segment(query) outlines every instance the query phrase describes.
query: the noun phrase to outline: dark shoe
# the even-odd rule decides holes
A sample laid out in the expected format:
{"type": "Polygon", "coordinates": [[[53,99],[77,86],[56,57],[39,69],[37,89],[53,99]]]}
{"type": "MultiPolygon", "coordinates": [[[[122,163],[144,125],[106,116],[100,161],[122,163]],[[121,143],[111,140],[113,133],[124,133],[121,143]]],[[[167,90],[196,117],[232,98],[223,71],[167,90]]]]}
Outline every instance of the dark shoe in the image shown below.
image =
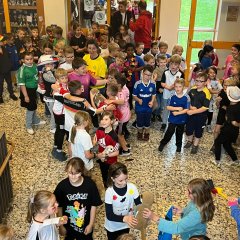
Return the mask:
{"type": "Polygon", "coordinates": [[[164,132],[166,128],[166,124],[162,124],[160,130],[161,131],[163,131],[164,132]]]}
{"type": "Polygon", "coordinates": [[[181,151],[181,147],[177,147],[176,152],[180,153],[181,151]]]}
{"type": "Polygon", "coordinates": [[[153,122],[157,121],[156,120],[156,116],[157,115],[153,114],[151,120],[153,122]]]}
{"type": "Polygon", "coordinates": [[[137,135],[137,139],[139,140],[143,140],[143,133],[138,132],[137,135]]]}
{"type": "Polygon", "coordinates": [[[132,124],[133,129],[134,128],[137,128],[137,122],[135,120],[132,124]]]}
{"type": "Polygon", "coordinates": [[[18,99],[18,97],[13,94],[9,96],[11,97],[10,98],[15,101],[19,100],[18,99]]]}
{"type": "Polygon", "coordinates": [[[2,97],[0,97],[0,104],[3,104],[4,102],[2,97]]]}
{"type": "Polygon", "coordinates": [[[192,142],[188,141],[184,147],[185,148],[187,149],[191,147],[192,146],[192,142]]]}
{"type": "Polygon", "coordinates": [[[57,151],[57,149],[52,151],[52,156],[56,159],[62,162],[62,161],[66,161],[67,159],[66,153],[65,153],[61,151],[62,152],[57,151]]]}
{"type": "Polygon", "coordinates": [[[127,147],[130,151],[131,149],[131,148],[130,144],[126,144],[127,147]]]}
{"type": "Polygon", "coordinates": [[[122,149],[120,153],[118,154],[121,156],[129,156],[131,153],[129,149],[125,151],[125,150],[122,149]]]}
{"type": "Polygon", "coordinates": [[[150,134],[149,133],[145,133],[143,137],[144,142],[145,141],[149,141],[150,134]]]}
{"type": "Polygon", "coordinates": [[[162,122],[162,119],[160,115],[159,115],[157,116],[156,117],[159,122],[162,122]]]}
{"type": "Polygon", "coordinates": [[[198,151],[198,146],[195,146],[193,145],[190,153],[192,154],[196,154],[198,151]]]}
{"type": "Polygon", "coordinates": [[[164,144],[160,144],[158,148],[159,151],[162,152],[165,146],[164,144]]]}

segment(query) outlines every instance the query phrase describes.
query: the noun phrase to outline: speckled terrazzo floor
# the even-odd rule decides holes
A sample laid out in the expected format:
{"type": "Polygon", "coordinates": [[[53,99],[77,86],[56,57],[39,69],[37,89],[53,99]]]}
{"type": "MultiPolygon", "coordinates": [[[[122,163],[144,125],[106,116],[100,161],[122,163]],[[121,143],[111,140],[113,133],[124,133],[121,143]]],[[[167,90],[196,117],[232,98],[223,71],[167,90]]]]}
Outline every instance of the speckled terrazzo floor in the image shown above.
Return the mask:
{"type": "MultiPolygon", "coordinates": [[[[180,154],[175,153],[174,139],[173,139],[161,154],[157,149],[162,133],[159,132],[160,123],[154,123],[151,129],[150,142],[142,142],[136,141],[136,130],[129,127],[132,133],[130,140],[132,148],[132,155],[133,161],[124,161],[128,158],[119,157],[119,161],[123,162],[128,166],[129,172],[129,180],[137,185],[140,191],[151,190],[154,194],[155,202],[152,208],[162,216],[170,205],[184,206],[187,201],[186,192],[186,188],[188,181],[195,177],[212,178],[216,185],[223,188],[229,196],[240,196],[240,167],[230,167],[224,164],[219,169],[209,161],[214,157],[209,151],[212,141],[212,136],[205,132],[198,155],[191,156],[189,152],[185,150],[180,154]]],[[[32,136],[26,133],[24,126],[25,110],[19,106],[19,102],[15,102],[9,99],[5,96],[5,103],[0,106],[0,131],[5,131],[8,139],[16,145],[11,163],[11,170],[14,193],[13,210],[9,214],[7,220],[9,225],[13,226],[18,240],[25,239],[28,229],[28,225],[26,222],[27,202],[32,192],[42,189],[53,191],[57,183],[65,177],[64,169],[65,163],[61,163],[53,159],[50,154],[53,140],[53,136],[49,131],[49,120],[47,125],[40,129],[32,136]]],[[[215,197],[216,211],[213,221],[208,224],[208,234],[211,239],[218,240],[237,240],[236,224],[230,216],[226,201],[218,196],[215,197]]],[[[105,240],[106,236],[103,228],[104,216],[104,207],[102,206],[98,209],[94,238],[100,240],[105,240]]],[[[157,239],[157,227],[152,224],[147,229],[148,240],[153,240],[157,239]]],[[[43,105],[40,104],[38,111],[44,120],[43,105]]],[[[97,163],[93,171],[99,176],[99,169],[97,163]]],[[[140,239],[139,233],[134,230],[134,234],[140,239]]],[[[230,161],[224,155],[224,161],[230,161]]],[[[176,237],[173,239],[181,239],[176,237]]]]}

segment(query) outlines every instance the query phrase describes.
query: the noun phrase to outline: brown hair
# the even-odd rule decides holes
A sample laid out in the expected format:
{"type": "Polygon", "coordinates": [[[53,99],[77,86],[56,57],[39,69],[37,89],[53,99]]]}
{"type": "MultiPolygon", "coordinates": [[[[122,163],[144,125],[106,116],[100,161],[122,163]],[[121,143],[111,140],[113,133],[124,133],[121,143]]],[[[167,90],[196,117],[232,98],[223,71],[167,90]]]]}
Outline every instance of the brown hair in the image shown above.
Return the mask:
{"type": "Polygon", "coordinates": [[[183,52],[183,47],[181,45],[177,44],[176,46],[175,44],[172,50],[172,55],[177,54],[177,51],[180,50],[183,52]]]}
{"type": "Polygon", "coordinates": [[[54,34],[62,35],[63,31],[63,30],[60,26],[56,26],[54,29],[54,34]]]}
{"type": "Polygon", "coordinates": [[[65,46],[64,51],[64,55],[69,54],[74,54],[74,49],[73,48],[69,46],[65,46]]]}
{"type": "Polygon", "coordinates": [[[172,63],[180,64],[182,60],[180,56],[177,54],[175,54],[171,56],[169,62],[172,63]]]}
{"type": "Polygon", "coordinates": [[[143,59],[146,63],[147,62],[151,60],[151,59],[155,59],[153,55],[151,54],[146,54],[143,59]]]}
{"type": "Polygon", "coordinates": [[[30,43],[31,42],[32,44],[32,38],[28,36],[26,36],[26,38],[25,36],[23,40],[24,44],[26,43],[30,43]]]}
{"type": "Polygon", "coordinates": [[[123,60],[125,60],[125,54],[122,52],[120,52],[116,54],[115,58],[119,58],[123,60]]]}
{"type": "Polygon", "coordinates": [[[142,42],[136,42],[135,45],[136,48],[140,46],[140,45],[144,45],[144,43],[142,42]]]}
{"type": "Polygon", "coordinates": [[[154,69],[153,66],[149,65],[145,65],[143,68],[143,73],[146,71],[150,71],[148,72],[153,73],[154,69]]]}
{"type": "Polygon", "coordinates": [[[81,57],[78,57],[74,58],[74,59],[72,63],[72,67],[74,70],[80,68],[80,67],[85,65],[86,67],[87,65],[87,64],[85,60],[84,61],[81,57]]]}
{"type": "Polygon", "coordinates": [[[157,57],[157,61],[164,60],[168,61],[167,60],[167,56],[164,54],[159,54],[157,57]]]}
{"type": "Polygon", "coordinates": [[[104,111],[100,116],[100,120],[101,120],[106,116],[110,116],[108,117],[112,120],[116,119],[115,118],[112,111],[104,111]]]}
{"type": "Polygon", "coordinates": [[[190,190],[193,197],[193,201],[196,205],[200,212],[201,216],[202,223],[205,223],[212,220],[214,215],[215,207],[214,205],[210,187],[207,181],[203,179],[199,178],[198,178],[191,180],[188,185],[189,190],[190,190]]]}
{"type": "Polygon", "coordinates": [[[1,223],[0,228],[0,240],[13,240],[14,232],[13,234],[13,229],[10,227],[6,225],[2,225],[1,223]]]}
{"type": "Polygon", "coordinates": [[[117,177],[123,173],[125,175],[129,174],[128,173],[128,171],[126,165],[124,165],[124,164],[120,162],[117,162],[111,165],[110,166],[108,173],[108,178],[107,182],[108,186],[113,186],[113,184],[112,177],[113,179],[117,177]]]}
{"type": "Polygon", "coordinates": [[[204,81],[207,81],[208,77],[207,73],[205,71],[197,73],[196,78],[196,79],[199,78],[204,78],[204,81]]]}
{"type": "Polygon", "coordinates": [[[116,84],[108,84],[107,87],[107,92],[110,92],[111,96],[117,96],[119,89],[118,90],[118,85],[116,84]]]}
{"type": "Polygon", "coordinates": [[[66,165],[65,169],[66,173],[69,169],[70,168],[74,169],[77,173],[82,173],[80,174],[84,175],[85,171],[84,163],[82,159],[78,157],[74,157],[70,159],[69,160],[66,165]]]}
{"type": "Polygon", "coordinates": [[[29,200],[28,207],[27,220],[30,224],[32,220],[32,219],[36,214],[40,212],[41,209],[45,209],[49,206],[50,202],[54,195],[52,192],[44,190],[40,190],[42,191],[38,191],[35,195],[34,198],[29,200]]]}
{"type": "Polygon", "coordinates": [[[135,240],[136,239],[132,234],[126,233],[124,234],[123,234],[116,239],[117,240],[135,240]]]}
{"type": "Polygon", "coordinates": [[[166,42],[162,41],[160,41],[159,44],[159,48],[163,47],[167,47],[168,49],[168,44],[166,42]]]}
{"type": "Polygon", "coordinates": [[[78,80],[74,80],[70,82],[69,81],[68,86],[69,92],[72,94],[74,94],[77,90],[82,88],[82,86],[81,82],[77,81],[78,80]]]}
{"type": "Polygon", "coordinates": [[[62,68],[58,68],[55,72],[55,76],[57,80],[58,79],[63,76],[67,76],[68,74],[66,70],[62,68]]]}

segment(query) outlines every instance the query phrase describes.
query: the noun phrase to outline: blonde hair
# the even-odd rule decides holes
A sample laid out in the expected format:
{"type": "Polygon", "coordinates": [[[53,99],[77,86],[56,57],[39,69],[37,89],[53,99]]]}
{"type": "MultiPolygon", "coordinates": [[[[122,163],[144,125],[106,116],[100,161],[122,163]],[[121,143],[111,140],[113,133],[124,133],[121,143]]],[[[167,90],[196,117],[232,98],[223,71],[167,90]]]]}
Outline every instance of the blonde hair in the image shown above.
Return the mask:
{"type": "Polygon", "coordinates": [[[122,52],[120,52],[116,54],[115,58],[119,58],[123,60],[125,60],[125,54],[122,52]]]}
{"type": "Polygon", "coordinates": [[[170,61],[168,62],[173,63],[180,64],[182,60],[180,56],[177,54],[175,54],[170,57],[170,61]]]}
{"type": "Polygon", "coordinates": [[[45,209],[49,206],[50,202],[54,195],[52,192],[44,190],[40,190],[42,191],[38,191],[33,198],[29,200],[28,207],[27,220],[30,224],[31,222],[33,217],[41,211],[39,210],[45,209]]]}
{"type": "Polygon", "coordinates": [[[91,125],[91,119],[89,113],[84,111],[78,111],[75,113],[74,120],[74,124],[71,131],[71,137],[70,142],[74,144],[74,142],[76,135],[77,130],[77,126],[83,125],[84,123],[88,121],[89,125],[91,125]]]}
{"type": "Polygon", "coordinates": [[[55,49],[60,49],[64,50],[65,44],[65,42],[61,40],[57,42],[55,46],[55,49]]]}
{"type": "Polygon", "coordinates": [[[14,232],[13,234],[13,229],[10,227],[9,226],[0,224],[0,240],[13,240],[14,232]]]}
{"type": "Polygon", "coordinates": [[[177,54],[178,51],[182,51],[183,52],[184,51],[182,46],[178,44],[176,46],[175,44],[172,50],[172,55],[177,54]]]}
{"type": "Polygon", "coordinates": [[[174,86],[177,84],[181,84],[184,88],[185,84],[185,80],[182,78],[176,78],[175,83],[174,81],[174,86]]]}
{"type": "Polygon", "coordinates": [[[117,43],[113,42],[112,42],[108,44],[108,49],[110,53],[118,49],[120,49],[119,45],[117,43]]]}
{"type": "Polygon", "coordinates": [[[151,54],[146,54],[143,59],[146,63],[147,62],[151,60],[151,59],[155,59],[153,55],[151,54]]]}
{"type": "Polygon", "coordinates": [[[55,72],[55,76],[58,80],[60,77],[67,76],[67,71],[66,70],[62,68],[58,68],[55,72]]]}

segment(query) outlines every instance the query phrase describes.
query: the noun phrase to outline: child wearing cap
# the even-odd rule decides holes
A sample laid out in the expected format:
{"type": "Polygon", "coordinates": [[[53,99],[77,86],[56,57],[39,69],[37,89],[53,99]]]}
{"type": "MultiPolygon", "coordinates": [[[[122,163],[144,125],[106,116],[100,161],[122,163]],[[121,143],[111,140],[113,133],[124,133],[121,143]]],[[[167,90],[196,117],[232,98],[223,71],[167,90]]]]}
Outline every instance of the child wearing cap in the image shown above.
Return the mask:
{"type": "Polygon", "coordinates": [[[239,165],[240,163],[234,150],[232,146],[232,143],[236,142],[237,139],[239,134],[240,120],[240,89],[236,86],[229,86],[227,89],[227,94],[228,98],[230,101],[230,105],[227,107],[226,112],[226,121],[223,126],[219,135],[215,140],[214,144],[215,148],[215,162],[214,162],[218,167],[220,164],[221,150],[221,146],[222,144],[224,148],[228,154],[231,158],[233,162],[229,163],[232,165],[239,165]]]}
{"type": "Polygon", "coordinates": [[[7,50],[5,46],[5,37],[1,35],[0,36],[0,104],[4,103],[2,95],[3,95],[3,87],[4,79],[7,83],[7,88],[10,95],[10,98],[14,100],[15,102],[18,98],[14,95],[11,77],[11,72],[12,66],[11,59],[7,50]]]}

